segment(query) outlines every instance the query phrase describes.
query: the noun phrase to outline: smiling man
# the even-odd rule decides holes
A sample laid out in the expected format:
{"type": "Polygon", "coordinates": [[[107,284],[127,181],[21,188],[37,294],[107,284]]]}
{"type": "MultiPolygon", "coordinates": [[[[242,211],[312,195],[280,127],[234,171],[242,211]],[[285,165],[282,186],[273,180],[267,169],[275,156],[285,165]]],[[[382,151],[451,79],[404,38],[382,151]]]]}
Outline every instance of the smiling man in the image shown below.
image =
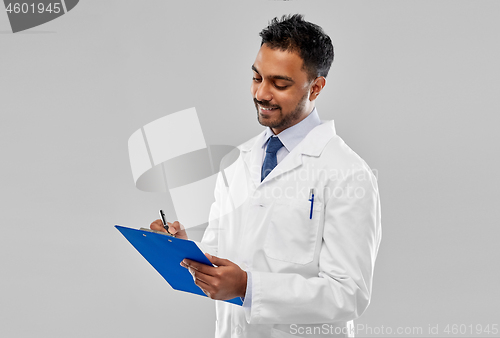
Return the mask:
{"type": "MultiPolygon", "coordinates": [[[[319,26],[304,21],[301,14],[274,19],[260,34],[262,43],[252,67],[253,75],[251,90],[259,123],[267,127],[261,134],[240,146],[240,156],[218,179],[209,223],[201,244],[214,267],[185,259],[182,264],[192,273],[196,283],[211,299],[224,300],[241,297],[243,306],[217,301],[216,337],[298,337],[353,336],[353,320],[362,314],[370,302],[374,264],[381,237],[379,196],[376,179],[367,164],[336,135],[333,121],[321,121],[314,103],[324,87],[333,58],[333,46],[330,39],[319,26]]],[[[179,222],[173,222],[169,230],[177,237],[188,238],[179,222]]],[[[164,231],[161,220],[151,223],[151,229],[164,231]]]]}
{"type": "MultiPolygon", "coordinates": [[[[257,110],[259,122],[263,125],[271,128],[276,135],[306,118],[313,110],[316,98],[326,83],[327,70],[320,75],[317,71],[307,72],[304,59],[299,53],[294,51],[299,46],[293,46],[290,40],[284,41],[284,46],[279,46],[277,42],[266,40],[272,38],[273,32],[262,32],[263,42],[252,68],[254,75],[251,90],[257,110]]],[[[330,50],[326,50],[323,56],[330,65],[333,60],[333,45],[330,50]]],[[[302,46],[306,55],[307,46],[302,46]]]]}

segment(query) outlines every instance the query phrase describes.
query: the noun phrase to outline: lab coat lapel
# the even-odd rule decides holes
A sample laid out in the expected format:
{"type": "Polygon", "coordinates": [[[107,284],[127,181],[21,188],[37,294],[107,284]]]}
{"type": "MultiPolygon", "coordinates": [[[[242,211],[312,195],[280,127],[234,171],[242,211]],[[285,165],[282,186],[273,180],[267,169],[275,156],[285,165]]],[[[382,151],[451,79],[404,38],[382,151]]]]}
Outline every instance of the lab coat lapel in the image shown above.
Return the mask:
{"type": "Polygon", "coordinates": [[[247,170],[247,174],[256,188],[260,184],[262,159],[263,154],[262,145],[264,141],[265,131],[256,137],[242,145],[241,148],[242,158],[245,164],[247,170]]]}
{"type": "MultiPolygon", "coordinates": [[[[336,135],[333,121],[327,121],[318,126],[311,131],[269,174],[262,183],[267,182],[278,176],[290,171],[302,165],[303,161],[303,155],[310,156],[320,156],[327,143],[336,135]]],[[[261,174],[262,158],[263,154],[262,145],[264,141],[265,131],[252,140],[246,143],[241,146],[242,157],[247,169],[247,172],[256,188],[261,184],[260,180],[261,174]]]]}
{"type": "Polygon", "coordinates": [[[320,125],[316,127],[310,132],[306,136],[302,142],[300,142],[294,150],[304,155],[309,156],[319,157],[326,146],[331,139],[336,136],[334,124],[333,120],[329,121],[325,121],[320,125]]]}
{"type": "Polygon", "coordinates": [[[297,147],[294,149],[269,173],[262,183],[267,182],[278,176],[294,169],[302,165],[302,156],[301,152],[297,152],[297,147]]]}
{"type": "Polygon", "coordinates": [[[268,175],[263,182],[267,182],[278,176],[293,170],[302,165],[303,161],[303,156],[312,156],[316,157],[320,156],[327,143],[335,136],[334,121],[327,121],[316,127],[312,130],[306,136],[268,175]]]}

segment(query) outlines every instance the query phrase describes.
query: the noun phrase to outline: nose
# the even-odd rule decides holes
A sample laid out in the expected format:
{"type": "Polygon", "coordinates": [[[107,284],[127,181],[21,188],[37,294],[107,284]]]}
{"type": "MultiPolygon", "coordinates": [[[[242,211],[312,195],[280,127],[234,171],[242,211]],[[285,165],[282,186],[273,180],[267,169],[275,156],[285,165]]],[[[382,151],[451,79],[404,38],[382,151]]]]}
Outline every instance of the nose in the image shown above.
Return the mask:
{"type": "Polygon", "coordinates": [[[273,96],[271,89],[266,81],[262,81],[261,83],[253,84],[257,87],[256,88],[254,96],[258,101],[268,101],[268,102],[272,100],[273,96]]]}

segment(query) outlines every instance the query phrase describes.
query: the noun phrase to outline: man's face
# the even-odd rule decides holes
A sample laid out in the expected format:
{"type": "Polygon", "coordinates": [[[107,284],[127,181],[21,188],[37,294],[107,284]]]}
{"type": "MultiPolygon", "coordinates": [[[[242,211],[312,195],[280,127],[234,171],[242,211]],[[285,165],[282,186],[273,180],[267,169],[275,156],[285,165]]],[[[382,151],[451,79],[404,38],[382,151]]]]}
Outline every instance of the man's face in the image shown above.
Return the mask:
{"type": "Polygon", "coordinates": [[[253,71],[253,78],[251,90],[257,110],[258,120],[260,124],[270,127],[276,135],[287,128],[296,124],[305,118],[312,110],[314,106],[314,102],[309,100],[310,94],[311,83],[308,79],[307,73],[302,69],[303,61],[299,55],[294,52],[282,51],[278,49],[271,49],[264,44],[260,49],[252,67],[253,71]]]}

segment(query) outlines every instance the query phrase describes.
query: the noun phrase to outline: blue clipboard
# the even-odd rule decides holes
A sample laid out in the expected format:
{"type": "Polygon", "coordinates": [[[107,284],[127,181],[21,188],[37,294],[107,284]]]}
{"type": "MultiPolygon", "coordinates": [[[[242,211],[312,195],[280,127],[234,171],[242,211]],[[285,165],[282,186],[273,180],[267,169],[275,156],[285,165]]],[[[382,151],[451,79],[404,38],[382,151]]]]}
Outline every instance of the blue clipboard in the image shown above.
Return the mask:
{"type": "MultiPolygon", "coordinates": [[[[213,265],[195,243],[191,241],[177,238],[159,233],[129,228],[117,225],[114,225],[145,259],[154,267],[173,289],[191,293],[207,297],[199,287],[195,284],[192,276],[186,268],[180,266],[180,262],[185,258],[209,265],[213,265]]],[[[241,306],[242,302],[240,296],[226,301],[241,306]]]]}

